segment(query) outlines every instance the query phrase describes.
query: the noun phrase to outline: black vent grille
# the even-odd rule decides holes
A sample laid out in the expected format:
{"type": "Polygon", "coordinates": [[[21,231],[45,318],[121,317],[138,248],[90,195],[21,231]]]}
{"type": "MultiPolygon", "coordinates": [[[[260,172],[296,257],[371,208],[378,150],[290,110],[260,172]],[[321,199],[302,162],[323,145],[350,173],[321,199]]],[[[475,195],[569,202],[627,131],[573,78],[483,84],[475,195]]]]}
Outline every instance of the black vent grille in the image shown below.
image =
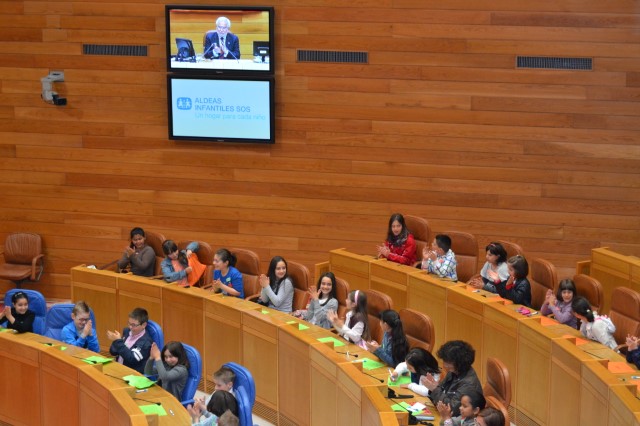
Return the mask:
{"type": "Polygon", "coordinates": [[[592,70],[592,58],[579,58],[557,57],[544,57],[522,56],[518,56],[516,64],[517,68],[549,69],[554,70],[592,70]]]}
{"type": "Polygon", "coordinates": [[[121,56],[148,56],[147,50],[148,52],[147,46],[139,45],[107,45],[87,44],[83,44],[83,55],[98,55],[121,56]]]}
{"type": "Polygon", "coordinates": [[[347,63],[368,64],[368,52],[357,52],[335,51],[307,50],[297,50],[297,62],[314,62],[337,63],[347,63]]]}

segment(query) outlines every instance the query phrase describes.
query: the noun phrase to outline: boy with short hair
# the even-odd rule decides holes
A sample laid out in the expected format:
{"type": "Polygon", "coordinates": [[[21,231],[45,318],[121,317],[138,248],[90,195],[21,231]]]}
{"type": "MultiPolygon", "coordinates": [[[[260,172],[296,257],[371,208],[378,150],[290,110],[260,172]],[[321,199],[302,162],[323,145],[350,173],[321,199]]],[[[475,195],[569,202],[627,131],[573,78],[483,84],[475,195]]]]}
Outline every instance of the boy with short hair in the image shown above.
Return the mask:
{"type": "Polygon", "coordinates": [[[151,336],[146,332],[146,328],[148,321],[148,314],[146,310],[142,308],[136,308],[129,314],[128,323],[128,327],[124,329],[122,337],[118,331],[111,331],[107,330],[107,336],[112,342],[110,349],[111,354],[117,356],[117,361],[132,369],[144,374],[144,368],[150,355],[150,351],[153,340],[151,336]]]}
{"type": "Polygon", "coordinates": [[[423,258],[421,268],[426,271],[437,275],[441,278],[447,278],[457,282],[457,262],[455,257],[455,253],[451,250],[451,239],[448,235],[442,234],[437,234],[432,244],[432,250],[423,249],[423,258]]]}

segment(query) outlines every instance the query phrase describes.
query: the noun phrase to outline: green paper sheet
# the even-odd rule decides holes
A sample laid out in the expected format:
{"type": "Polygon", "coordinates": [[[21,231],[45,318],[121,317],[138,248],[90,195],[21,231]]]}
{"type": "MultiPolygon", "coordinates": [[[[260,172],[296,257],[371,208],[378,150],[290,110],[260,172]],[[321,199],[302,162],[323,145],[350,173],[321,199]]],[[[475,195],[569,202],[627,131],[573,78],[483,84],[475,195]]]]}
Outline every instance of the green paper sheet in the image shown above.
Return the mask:
{"type": "Polygon", "coordinates": [[[3,328],[1,330],[0,328],[0,332],[12,332],[13,334],[14,330],[13,329],[3,328]]]}
{"type": "Polygon", "coordinates": [[[147,415],[157,414],[159,416],[165,416],[168,414],[165,410],[162,405],[152,404],[148,404],[150,405],[140,405],[139,407],[144,414],[147,415]]]}
{"type": "Polygon", "coordinates": [[[58,348],[62,351],[63,351],[67,350],[67,346],[61,346],[58,348]]]}
{"type": "Polygon", "coordinates": [[[411,378],[412,377],[403,375],[398,377],[395,381],[391,381],[391,377],[388,378],[388,380],[387,385],[391,387],[397,387],[404,384],[408,384],[411,383],[411,378]]]}
{"type": "Polygon", "coordinates": [[[144,389],[150,387],[156,383],[150,380],[146,377],[133,375],[123,376],[123,378],[128,384],[137,388],[138,389],[144,389]]]}
{"type": "Polygon", "coordinates": [[[333,337],[323,337],[317,339],[318,341],[323,343],[332,342],[334,343],[334,347],[339,347],[344,346],[347,344],[333,337]]]}
{"type": "Polygon", "coordinates": [[[263,309],[261,311],[262,314],[268,314],[271,312],[267,311],[269,310],[263,309]]]}
{"type": "Polygon", "coordinates": [[[298,330],[302,331],[305,330],[309,329],[309,327],[301,323],[297,323],[296,321],[289,321],[286,323],[291,325],[294,324],[298,324],[298,330]]]}
{"type": "Polygon", "coordinates": [[[113,361],[113,359],[111,358],[107,358],[100,356],[89,356],[91,357],[84,358],[83,361],[93,364],[106,364],[113,361]]]}
{"type": "Polygon", "coordinates": [[[402,408],[401,404],[395,404],[391,406],[392,411],[405,412],[407,411],[403,408],[402,408]]]}
{"type": "Polygon", "coordinates": [[[366,370],[372,370],[384,367],[386,366],[386,364],[370,359],[366,358],[364,359],[363,360],[363,368],[366,370]]]}

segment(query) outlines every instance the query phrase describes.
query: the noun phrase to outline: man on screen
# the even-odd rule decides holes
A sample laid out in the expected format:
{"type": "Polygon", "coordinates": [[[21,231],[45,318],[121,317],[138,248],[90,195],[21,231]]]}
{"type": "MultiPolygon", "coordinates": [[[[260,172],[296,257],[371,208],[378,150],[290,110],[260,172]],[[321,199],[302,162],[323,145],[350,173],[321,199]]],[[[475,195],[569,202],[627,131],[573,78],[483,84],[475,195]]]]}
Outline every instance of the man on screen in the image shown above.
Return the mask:
{"type": "Polygon", "coordinates": [[[204,48],[204,57],[208,59],[240,59],[239,37],[229,31],[231,24],[230,20],[225,17],[219,17],[216,21],[216,31],[208,31],[205,37],[204,48]]]}

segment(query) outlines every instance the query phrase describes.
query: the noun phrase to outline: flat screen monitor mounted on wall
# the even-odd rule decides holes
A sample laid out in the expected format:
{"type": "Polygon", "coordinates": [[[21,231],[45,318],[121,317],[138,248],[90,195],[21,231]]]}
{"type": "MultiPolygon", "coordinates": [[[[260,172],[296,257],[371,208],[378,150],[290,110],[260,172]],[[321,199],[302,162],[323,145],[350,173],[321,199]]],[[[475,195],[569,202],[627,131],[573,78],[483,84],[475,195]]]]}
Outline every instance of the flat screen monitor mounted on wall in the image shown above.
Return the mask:
{"type": "Polygon", "coordinates": [[[235,6],[167,5],[165,9],[166,27],[166,46],[167,68],[169,72],[200,74],[249,75],[249,74],[262,75],[273,74],[274,70],[273,52],[274,30],[274,9],[270,7],[235,6]]]}
{"type": "Polygon", "coordinates": [[[231,142],[274,143],[274,124],[275,120],[274,101],[274,81],[272,77],[257,78],[247,77],[224,77],[196,76],[169,74],[167,79],[169,111],[169,139],[214,142],[231,142]]]}

